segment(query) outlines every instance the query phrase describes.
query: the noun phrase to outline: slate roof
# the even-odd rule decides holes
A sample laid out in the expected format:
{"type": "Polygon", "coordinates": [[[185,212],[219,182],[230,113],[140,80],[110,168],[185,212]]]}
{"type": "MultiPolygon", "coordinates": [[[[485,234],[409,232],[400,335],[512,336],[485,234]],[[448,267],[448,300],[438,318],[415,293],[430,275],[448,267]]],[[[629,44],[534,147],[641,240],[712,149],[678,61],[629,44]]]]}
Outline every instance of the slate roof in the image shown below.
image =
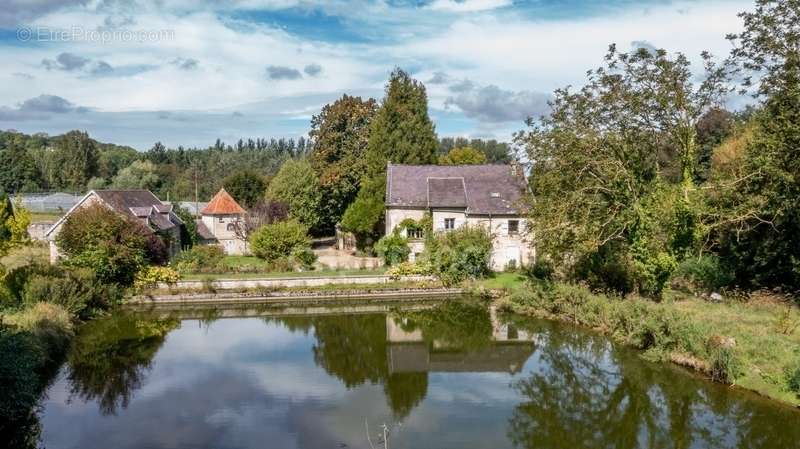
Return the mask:
{"type": "Polygon", "coordinates": [[[201,212],[202,215],[218,215],[245,214],[246,212],[228,193],[223,187],[211,200],[201,212]]]}
{"type": "Polygon", "coordinates": [[[199,236],[202,240],[216,240],[216,238],[213,233],[212,233],[201,219],[196,219],[195,221],[196,225],[196,229],[199,236]]]}
{"type": "Polygon", "coordinates": [[[95,190],[94,193],[104,202],[116,211],[144,221],[150,226],[157,230],[169,230],[183,223],[172,211],[172,206],[161,202],[153,193],[148,190],[95,190]]]}
{"type": "Polygon", "coordinates": [[[464,178],[437,178],[429,177],[427,180],[427,197],[428,207],[440,207],[463,208],[467,208],[465,185],[464,178]]]}
{"type": "Polygon", "coordinates": [[[88,199],[94,195],[110,208],[118,213],[125,215],[142,222],[155,231],[166,231],[177,227],[184,223],[173,211],[171,205],[162,203],[150,190],[93,190],[88,193],[63,216],[47,231],[46,235],[51,235],[71,213],[88,199]]]}
{"type": "Polygon", "coordinates": [[[526,188],[526,182],[520,168],[517,173],[511,165],[464,165],[448,166],[426,165],[399,165],[389,164],[387,167],[386,206],[418,208],[465,208],[467,214],[485,215],[522,214],[524,206],[522,201],[526,188]]]}

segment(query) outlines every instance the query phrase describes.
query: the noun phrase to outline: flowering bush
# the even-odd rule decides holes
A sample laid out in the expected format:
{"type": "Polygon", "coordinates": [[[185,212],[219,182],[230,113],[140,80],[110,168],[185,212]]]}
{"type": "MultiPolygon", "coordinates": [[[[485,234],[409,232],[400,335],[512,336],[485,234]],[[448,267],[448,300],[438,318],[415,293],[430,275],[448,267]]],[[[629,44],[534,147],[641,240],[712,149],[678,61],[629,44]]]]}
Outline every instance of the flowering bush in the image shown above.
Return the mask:
{"type": "Polygon", "coordinates": [[[138,289],[157,286],[159,283],[174,284],[180,279],[179,273],[172,268],[159,266],[149,266],[137,272],[134,283],[134,287],[138,289]]]}

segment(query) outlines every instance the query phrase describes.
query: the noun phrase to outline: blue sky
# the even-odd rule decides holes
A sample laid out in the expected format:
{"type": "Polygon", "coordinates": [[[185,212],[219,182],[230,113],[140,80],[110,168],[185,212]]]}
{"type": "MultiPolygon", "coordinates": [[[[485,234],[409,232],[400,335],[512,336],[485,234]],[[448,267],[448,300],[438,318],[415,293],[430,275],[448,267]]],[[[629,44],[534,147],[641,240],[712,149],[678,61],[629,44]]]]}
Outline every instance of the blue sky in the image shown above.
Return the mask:
{"type": "Polygon", "coordinates": [[[525,116],[545,114],[547,97],[555,88],[581,84],[585,71],[600,64],[608,44],[615,43],[623,50],[643,44],[683,52],[697,62],[702,49],[724,58],[730,47],[724,36],[741,28],[736,13],[753,7],[752,1],[586,0],[536,1],[488,0],[420,0],[369,2],[342,0],[171,0],[3,0],[0,23],[0,129],[53,133],[82,128],[100,140],[130,145],[143,151],[159,140],[170,146],[207,146],[218,137],[228,141],[251,137],[296,137],[307,134],[310,117],[343,93],[381,99],[388,72],[399,65],[428,86],[430,112],[440,136],[490,137],[508,141],[522,127],[525,116]]]}

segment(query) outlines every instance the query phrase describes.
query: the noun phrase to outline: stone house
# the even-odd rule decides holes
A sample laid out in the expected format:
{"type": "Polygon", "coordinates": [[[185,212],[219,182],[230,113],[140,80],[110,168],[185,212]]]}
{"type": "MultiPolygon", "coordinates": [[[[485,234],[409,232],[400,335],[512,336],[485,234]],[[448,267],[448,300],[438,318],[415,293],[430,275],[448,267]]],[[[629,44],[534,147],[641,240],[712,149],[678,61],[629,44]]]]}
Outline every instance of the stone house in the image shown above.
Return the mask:
{"type": "MultiPolygon", "coordinates": [[[[390,163],[387,167],[385,226],[386,234],[391,233],[406,219],[421,220],[430,213],[434,232],[446,232],[465,225],[486,227],[493,236],[493,249],[490,265],[493,270],[502,270],[507,267],[525,265],[533,262],[535,255],[532,245],[522,202],[527,187],[522,169],[514,165],[466,165],[448,166],[426,165],[395,165],[390,163]]],[[[400,231],[410,239],[411,254],[410,259],[414,260],[424,249],[423,234],[404,230],[400,231]]]]}
{"type": "Polygon", "coordinates": [[[198,234],[201,240],[200,244],[217,244],[221,246],[226,255],[243,255],[248,253],[247,241],[240,230],[244,229],[244,220],[247,212],[223,188],[216,194],[201,212],[201,218],[196,221],[198,234]]]}
{"type": "Polygon", "coordinates": [[[181,227],[183,223],[173,211],[172,205],[163,203],[150,190],[92,190],[85,195],[62,217],[51,226],[43,237],[49,242],[51,262],[55,262],[60,256],[55,240],[62,227],[65,220],[76,211],[82,208],[97,204],[105,206],[118,213],[139,221],[153,232],[162,237],[167,246],[170,256],[176,255],[181,249],[181,227]]]}

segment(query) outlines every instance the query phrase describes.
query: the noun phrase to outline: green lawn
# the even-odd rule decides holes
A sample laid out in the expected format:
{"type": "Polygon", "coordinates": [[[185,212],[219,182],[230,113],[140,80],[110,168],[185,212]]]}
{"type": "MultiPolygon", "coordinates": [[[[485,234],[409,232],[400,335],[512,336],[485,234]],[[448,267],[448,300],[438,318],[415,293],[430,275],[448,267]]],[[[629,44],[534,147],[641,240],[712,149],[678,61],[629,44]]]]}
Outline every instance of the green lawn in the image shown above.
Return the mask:
{"type": "Polygon", "coordinates": [[[42,222],[55,222],[64,215],[58,212],[31,212],[31,223],[42,222]]]}
{"type": "Polygon", "coordinates": [[[34,263],[40,263],[44,264],[49,263],[49,249],[47,245],[43,243],[37,242],[13,249],[8,255],[0,259],[0,263],[8,270],[34,263]]]}
{"type": "Polygon", "coordinates": [[[524,276],[518,273],[508,272],[502,272],[500,273],[494,273],[489,277],[478,282],[478,285],[488,289],[495,289],[512,290],[524,284],[525,278],[524,276]]]}
{"type": "Polygon", "coordinates": [[[800,404],[800,397],[786,389],[785,367],[793,363],[800,363],[800,310],[794,305],[780,303],[772,301],[764,301],[712,303],[694,298],[672,302],[673,306],[707,328],[711,334],[733,337],[736,343],[735,350],[741,363],[740,372],[735,384],[793,404],[800,404]]]}

